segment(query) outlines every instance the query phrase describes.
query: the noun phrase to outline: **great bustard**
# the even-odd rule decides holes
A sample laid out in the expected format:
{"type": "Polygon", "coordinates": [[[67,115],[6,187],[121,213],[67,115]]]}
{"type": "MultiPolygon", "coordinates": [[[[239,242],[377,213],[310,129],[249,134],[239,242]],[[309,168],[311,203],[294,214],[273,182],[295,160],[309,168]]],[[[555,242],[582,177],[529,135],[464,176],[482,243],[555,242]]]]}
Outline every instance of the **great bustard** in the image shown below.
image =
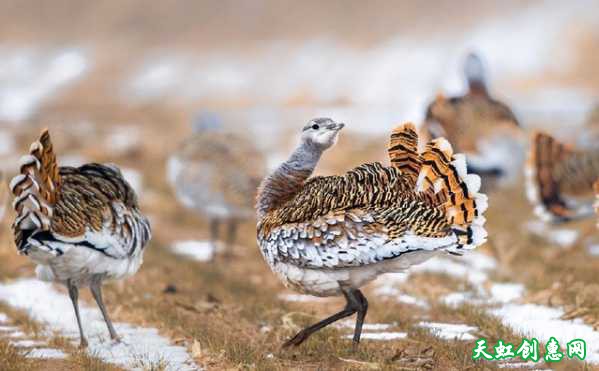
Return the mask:
{"type": "Polygon", "coordinates": [[[535,214],[543,220],[549,222],[563,222],[591,215],[593,211],[593,185],[599,178],[599,147],[583,150],[578,150],[559,142],[550,135],[538,132],[533,135],[530,148],[529,157],[526,165],[527,195],[534,207],[535,214]]]}
{"type": "Polygon", "coordinates": [[[272,270],[277,273],[286,285],[301,292],[317,296],[343,295],[348,303],[343,310],[324,320],[303,330],[286,342],[285,346],[300,344],[316,331],[340,319],[357,313],[353,344],[359,343],[363,323],[369,304],[359,288],[382,273],[402,271],[431,257],[440,251],[458,255],[483,243],[486,239],[483,213],[487,206],[486,196],[478,192],[481,179],[476,175],[467,173],[464,155],[454,154],[451,146],[443,137],[429,142],[424,153],[417,153],[418,137],[413,124],[406,124],[395,129],[392,133],[388,150],[391,166],[384,166],[380,163],[364,164],[340,176],[310,177],[324,151],[335,144],[338,133],[345,125],[326,118],[311,120],[303,129],[300,144],[283,164],[262,182],[257,199],[257,239],[262,253],[272,270]]]}
{"type": "Polygon", "coordinates": [[[183,142],[180,148],[169,158],[167,167],[168,177],[181,203],[188,208],[208,218],[210,222],[210,238],[214,248],[219,237],[219,227],[222,222],[227,223],[225,243],[225,252],[228,256],[236,239],[237,224],[241,221],[253,218],[253,210],[255,191],[266,171],[264,157],[248,139],[225,130],[218,117],[203,112],[194,123],[192,136],[183,142]]]}
{"type": "Polygon", "coordinates": [[[136,194],[115,166],[92,163],[77,167],[58,167],[48,131],[46,129],[31,146],[29,154],[20,160],[20,173],[11,180],[10,188],[15,198],[13,204],[17,216],[12,226],[16,245],[20,254],[26,255],[38,264],[36,271],[38,278],[45,281],[57,282],[66,285],[73,304],[80,333],[81,347],[88,346],[79,314],[78,299],[79,287],[89,287],[102,313],[112,340],[119,339],[103,303],[101,287],[104,280],[121,279],[136,273],[142,263],[144,248],[151,237],[150,225],[139,209],[136,194]]]}
{"type": "Polygon", "coordinates": [[[508,182],[512,182],[520,174],[510,171],[519,166],[511,166],[515,163],[524,161],[526,139],[519,127],[519,123],[511,109],[505,104],[493,98],[488,91],[484,66],[480,58],[474,54],[469,54],[465,60],[464,73],[468,88],[466,94],[447,98],[440,94],[427,108],[424,127],[432,138],[441,137],[447,138],[457,151],[466,153],[468,157],[468,170],[483,176],[484,181],[509,178],[508,182]]]}

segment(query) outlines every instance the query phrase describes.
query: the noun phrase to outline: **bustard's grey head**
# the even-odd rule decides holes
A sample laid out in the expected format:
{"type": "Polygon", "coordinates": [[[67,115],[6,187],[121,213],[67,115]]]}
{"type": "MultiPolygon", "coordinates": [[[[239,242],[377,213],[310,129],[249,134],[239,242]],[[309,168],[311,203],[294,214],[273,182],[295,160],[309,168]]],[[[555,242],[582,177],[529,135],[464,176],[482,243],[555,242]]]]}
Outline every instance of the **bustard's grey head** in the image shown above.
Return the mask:
{"type": "Polygon", "coordinates": [[[337,123],[329,118],[316,118],[309,121],[302,130],[302,140],[303,142],[315,145],[318,149],[326,150],[335,144],[340,130],[344,127],[344,123],[337,123]]]}
{"type": "Polygon", "coordinates": [[[223,128],[221,117],[217,113],[211,112],[199,112],[194,118],[192,122],[192,133],[200,133],[208,131],[219,130],[223,128]]]}
{"type": "Polygon", "coordinates": [[[486,81],[486,76],[484,63],[478,55],[474,53],[468,54],[464,63],[464,74],[468,84],[470,87],[474,84],[485,85],[486,81]]]}

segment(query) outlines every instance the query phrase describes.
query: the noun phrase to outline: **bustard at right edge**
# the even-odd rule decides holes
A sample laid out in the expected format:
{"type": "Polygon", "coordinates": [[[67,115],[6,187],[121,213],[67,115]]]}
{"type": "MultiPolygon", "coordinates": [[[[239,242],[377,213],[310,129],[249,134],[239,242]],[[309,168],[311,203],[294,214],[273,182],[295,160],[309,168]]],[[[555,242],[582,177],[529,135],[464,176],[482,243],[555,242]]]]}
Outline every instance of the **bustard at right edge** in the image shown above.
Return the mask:
{"type": "Polygon", "coordinates": [[[483,213],[487,207],[487,197],[479,192],[480,176],[467,173],[464,155],[453,154],[451,145],[441,137],[428,143],[423,153],[417,153],[418,137],[413,125],[408,123],[398,127],[392,133],[388,151],[392,166],[385,166],[379,163],[364,164],[340,176],[310,177],[324,151],[334,145],[339,132],[345,125],[326,118],[311,120],[303,129],[300,144],[286,161],[262,182],[257,199],[257,238],[262,254],[271,268],[287,286],[300,292],[320,297],[344,295],[347,305],[339,312],[301,331],[283,345],[299,345],[315,332],[339,320],[357,313],[353,341],[355,347],[359,342],[369,302],[359,289],[382,273],[403,271],[441,252],[461,255],[463,251],[473,249],[487,241],[483,213]]]}

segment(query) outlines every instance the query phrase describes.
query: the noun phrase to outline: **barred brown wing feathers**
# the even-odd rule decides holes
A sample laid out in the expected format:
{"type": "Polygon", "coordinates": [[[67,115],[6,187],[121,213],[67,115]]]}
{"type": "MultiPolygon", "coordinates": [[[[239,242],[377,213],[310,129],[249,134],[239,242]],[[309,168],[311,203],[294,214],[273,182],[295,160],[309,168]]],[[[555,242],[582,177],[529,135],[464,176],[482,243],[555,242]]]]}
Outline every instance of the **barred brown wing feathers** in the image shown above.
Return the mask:
{"type": "Polygon", "coordinates": [[[114,238],[122,246],[107,246],[101,249],[112,256],[121,258],[132,253],[135,249],[142,248],[150,238],[150,228],[147,219],[140,214],[136,196],[130,185],[126,182],[118,170],[110,166],[98,164],[88,164],[78,168],[65,167],[60,169],[64,181],[61,197],[56,205],[51,230],[58,239],[73,240],[84,240],[91,234],[96,234],[95,238],[102,239],[101,235],[112,236],[106,238],[114,238]]]}

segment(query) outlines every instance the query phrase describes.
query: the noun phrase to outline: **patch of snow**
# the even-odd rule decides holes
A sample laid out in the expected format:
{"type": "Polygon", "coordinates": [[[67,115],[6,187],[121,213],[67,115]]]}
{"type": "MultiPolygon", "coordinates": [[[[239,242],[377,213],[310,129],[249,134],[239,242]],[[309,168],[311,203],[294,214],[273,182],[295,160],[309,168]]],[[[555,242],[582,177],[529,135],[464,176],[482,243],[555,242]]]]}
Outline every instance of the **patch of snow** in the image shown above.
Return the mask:
{"type": "MultiPolygon", "coordinates": [[[[88,353],[109,363],[113,363],[126,368],[133,368],[141,360],[154,364],[164,361],[168,362],[166,370],[198,370],[185,347],[172,345],[170,340],[160,335],[156,328],[143,328],[124,323],[115,323],[115,328],[122,339],[122,343],[114,344],[109,338],[103,318],[99,310],[95,308],[91,308],[80,301],[80,310],[85,332],[89,342],[88,353]]],[[[55,331],[72,340],[75,345],[79,343],[79,334],[71,302],[67,295],[59,292],[50,284],[33,279],[22,279],[9,283],[0,284],[0,299],[15,308],[27,311],[32,319],[48,325],[48,331],[55,331]]]]}
{"type": "Polygon", "coordinates": [[[429,272],[445,274],[456,278],[465,279],[473,285],[478,287],[488,279],[488,273],[473,266],[464,264],[469,261],[460,262],[457,258],[456,260],[445,257],[434,257],[429,260],[421,264],[411,268],[411,272],[429,272]]]}
{"type": "Polygon", "coordinates": [[[294,294],[279,294],[278,297],[280,300],[290,302],[311,302],[326,301],[329,299],[327,298],[318,297],[310,295],[294,294]]]}
{"type": "MultiPolygon", "coordinates": [[[[363,323],[363,331],[385,331],[397,325],[393,323],[389,324],[383,323],[363,323]]],[[[347,320],[336,323],[336,327],[340,328],[344,328],[355,329],[355,321],[347,320]]]]}
{"type": "Polygon", "coordinates": [[[65,166],[78,167],[89,162],[87,158],[78,154],[67,154],[59,156],[58,157],[58,161],[60,165],[61,166],[65,166]]]}
{"type": "Polygon", "coordinates": [[[0,311],[0,323],[4,323],[8,321],[8,317],[5,313],[1,313],[0,311]]]}
{"type": "Polygon", "coordinates": [[[506,368],[510,369],[515,368],[521,369],[519,368],[532,368],[539,367],[537,366],[544,364],[541,362],[537,363],[530,361],[528,362],[513,362],[499,363],[497,364],[498,368],[506,368]]]}
{"type": "Polygon", "coordinates": [[[7,337],[12,338],[21,338],[26,336],[27,335],[23,332],[19,330],[14,332],[13,332],[7,335],[7,337]]]}
{"type": "Polygon", "coordinates": [[[181,255],[196,261],[205,262],[211,261],[214,257],[215,253],[214,247],[212,243],[208,241],[200,241],[188,240],[186,241],[176,241],[173,245],[172,249],[176,254],[181,255]]]}
{"type": "Polygon", "coordinates": [[[40,348],[38,349],[31,349],[26,356],[27,358],[44,359],[63,359],[67,358],[67,354],[66,354],[60,350],[49,348],[40,348]]]}
{"type": "Polygon", "coordinates": [[[599,244],[593,244],[587,247],[588,251],[589,254],[593,256],[599,256],[599,244]]]}
{"type": "Polygon", "coordinates": [[[503,323],[511,327],[514,331],[522,336],[530,338],[535,337],[541,342],[547,342],[550,337],[555,337],[563,348],[567,342],[577,338],[585,340],[587,347],[587,362],[595,364],[599,363],[599,332],[593,330],[592,326],[585,324],[581,319],[569,320],[564,320],[560,319],[564,312],[562,309],[533,304],[507,304],[499,308],[491,310],[490,313],[501,319],[503,323]]]}
{"type": "Polygon", "coordinates": [[[494,301],[502,303],[507,303],[515,301],[522,298],[524,294],[525,290],[524,285],[517,283],[493,283],[490,289],[490,293],[493,300],[494,301]]]}
{"type": "MultiPolygon", "coordinates": [[[[365,332],[361,334],[361,340],[376,340],[387,341],[394,340],[403,339],[407,338],[407,333],[403,332],[365,332]]],[[[352,339],[353,335],[349,334],[344,337],[348,339],[352,339]]]]}
{"type": "Polygon", "coordinates": [[[458,340],[465,341],[476,340],[476,337],[471,333],[478,331],[477,327],[470,326],[463,324],[450,324],[446,323],[426,322],[420,322],[418,326],[422,328],[428,329],[436,336],[443,339],[448,340],[458,340]]]}
{"type": "Polygon", "coordinates": [[[10,132],[6,130],[0,130],[0,156],[6,156],[11,154],[14,153],[16,146],[15,138],[13,134],[10,132]]]}
{"type": "Polygon", "coordinates": [[[17,331],[18,329],[18,327],[12,326],[0,326],[0,332],[8,332],[17,331]]]}
{"type": "Polygon", "coordinates": [[[130,152],[138,149],[141,145],[141,137],[142,135],[140,126],[127,125],[129,126],[121,126],[113,127],[104,140],[105,147],[108,148],[117,155],[124,155],[130,152]]]}
{"type": "Polygon", "coordinates": [[[453,307],[457,307],[463,304],[464,303],[469,302],[471,301],[473,297],[473,293],[465,292],[456,292],[449,294],[441,298],[441,302],[448,306],[453,307]]]}
{"type": "Polygon", "coordinates": [[[18,340],[14,341],[11,341],[10,344],[15,347],[25,348],[36,347],[41,346],[46,344],[46,342],[38,340],[18,340]]]}
{"type": "Polygon", "coordinates": [[[397,296],[397,301],[401,303],[413,305],[422,308],[428,308],[429,306],[427,302],[425,300],[414,297],[410,295],[405,294],[401,294],[397,296]]]}
{"type": "Polygon", "coordinates": [[[137,170],[130,168],[121,168],[121,172],[126,181],[127,181],[138,195],[142,193],[143,187],[143,175],[137,170]]]}
{"type": "Polygon", "coordinates": [[[556,228],[538,220],[527,222],[526,229],[532,234],[558,246],[564,248],[572,246],[579,239],[579,231],[574,229],[560,228],[556,228]]]}
{"type": "Polygon", "coordinates": [[[53,95],[59,89],[81,77],[88,68],[88,59],[81,50],[69,49],[48,54],[29,49],[10,50],[6,48],[0,48],[0,120],[16,122],[25,120],[36,112],[45,99],[53,95]]]}

